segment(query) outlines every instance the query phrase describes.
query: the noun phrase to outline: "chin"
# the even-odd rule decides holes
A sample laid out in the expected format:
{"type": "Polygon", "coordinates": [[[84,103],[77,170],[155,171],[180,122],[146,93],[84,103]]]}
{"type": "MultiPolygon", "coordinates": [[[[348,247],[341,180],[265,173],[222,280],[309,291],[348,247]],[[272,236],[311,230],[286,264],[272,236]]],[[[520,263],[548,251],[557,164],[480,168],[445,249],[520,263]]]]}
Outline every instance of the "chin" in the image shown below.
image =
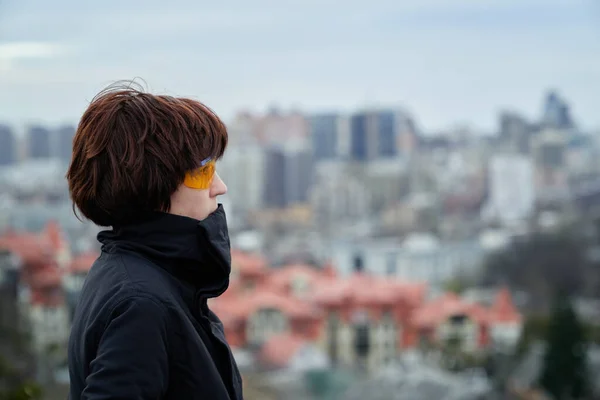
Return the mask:
{"type": "Polygon", "coordinates": [[[218,205],[214,205],[214,207],[207,208],[199,212],[195,215],[195,218],[199,220],[203,220],[207,218],[218,209],[218,205]]]}

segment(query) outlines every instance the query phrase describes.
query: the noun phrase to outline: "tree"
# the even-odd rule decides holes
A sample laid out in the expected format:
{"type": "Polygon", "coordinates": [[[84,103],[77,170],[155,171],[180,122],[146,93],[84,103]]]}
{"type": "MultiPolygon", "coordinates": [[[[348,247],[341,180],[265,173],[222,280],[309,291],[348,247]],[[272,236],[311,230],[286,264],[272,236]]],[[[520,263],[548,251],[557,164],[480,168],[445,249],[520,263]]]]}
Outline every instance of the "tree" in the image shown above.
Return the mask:
{"type": "Polygon", "coordinates": [[[461,277],[462,278],[455,278],[451,279],[444,283],[444,289],[446,292],[450,292],[454,293],[458,295],[462,294],[467,288],[468,284],[466,279],[461,277]]]}
{"type": "Polygon", "coordinates": [[[520,337],[515,350],[515,354],[517,357],[521,357],[527,353],[532,343],[544,340],[547,335],[549,321],[547,315],[529,315],[525,321],[522,329],[520,337]]]}
{"type": "Polygon", "coordinates": [[[32,379],[32,360],[27,341],[26,336],[16,330],[10,330],[5,327],[0,326],[0,369],[0,400],[36,400],[41,398],[42,394],[41,389],[37,383],[32,379]]]}
{"type": "Polygon", "coordinates": [[[557,234],[535,234],[529,237],[520,239],[512,243],[510,247],[492,255],[486,261],[485,271],[481,284],[486,285],[493,285],[506,284],[512,288],[516,288],[526,291],[529,296],[529,308],[537,312],[548,312],[547,307],[557,293],[564,293],[568,295],[579,295],[587,293],[591,294],[590,281],[591,267],[586,259],[584,246],[575,236],[564,233],[557,234]]]}
{"type": "Polygon", "coordinates": [[[584,327],[579,321],[575,312],[567,296],[559,296],[554,306],[550,319],[546,337],[546,350],[539,382],[541,387],[558,399],[582,399],[587,393],[587,348],[584,327]]]}
{"type": "Polygon", "coordinates": [[[21,327],[19,322],[21,318],[17,302],[17,276],[9,273],[11,269],[7,268],[10,253],[0,250],[0,273],[4,273],[4,279],[0,279],[0,400],[35,400],[40,399],[42,395],[40,387],[33,380],[35,373],[35,361],[31,350],[30,341],[31,337],[30,333],[21,327]]]}

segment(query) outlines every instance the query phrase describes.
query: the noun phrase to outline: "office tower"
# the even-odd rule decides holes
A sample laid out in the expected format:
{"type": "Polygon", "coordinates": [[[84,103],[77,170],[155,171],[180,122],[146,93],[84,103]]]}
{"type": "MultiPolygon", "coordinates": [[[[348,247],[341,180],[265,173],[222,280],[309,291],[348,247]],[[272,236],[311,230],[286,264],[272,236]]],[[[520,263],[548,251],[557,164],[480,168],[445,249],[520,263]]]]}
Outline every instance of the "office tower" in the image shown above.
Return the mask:
{"type": "Polygon", "coordinates": [[[52,131],[46,127],[38,126],[31,126],[27,133],[28,157],[34,159],[44,159],[51,158],[53,154],[53,144],[52,131]]]}
{"type": "Polygon", "coordinates": [[[17,139],[15,134],[9,126],[5,125],[0,125],[0,166],[5,166],[15,164],[18,158],[17,155],[17,139]]]}

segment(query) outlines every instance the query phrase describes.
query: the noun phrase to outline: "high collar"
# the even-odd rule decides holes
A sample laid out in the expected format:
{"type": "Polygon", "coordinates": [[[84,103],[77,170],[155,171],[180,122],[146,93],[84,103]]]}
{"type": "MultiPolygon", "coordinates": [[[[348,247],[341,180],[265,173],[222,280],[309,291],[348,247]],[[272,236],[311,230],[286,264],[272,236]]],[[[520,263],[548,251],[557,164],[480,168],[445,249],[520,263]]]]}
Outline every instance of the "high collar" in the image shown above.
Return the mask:
{"type": "Polygon", "coordinates": [[[220,203],[217,210],[201,221],[186,217],[160,212],[149,213],[142,222],[117,227],[98,233],[98,239],[102,244],[102,251],[112,253],[122,251],[135,253],[151,261],[176,277],[192,285],[206,297],[217,297],[228,288],[231,266],[230,245],[224,208],[220,203]]]}

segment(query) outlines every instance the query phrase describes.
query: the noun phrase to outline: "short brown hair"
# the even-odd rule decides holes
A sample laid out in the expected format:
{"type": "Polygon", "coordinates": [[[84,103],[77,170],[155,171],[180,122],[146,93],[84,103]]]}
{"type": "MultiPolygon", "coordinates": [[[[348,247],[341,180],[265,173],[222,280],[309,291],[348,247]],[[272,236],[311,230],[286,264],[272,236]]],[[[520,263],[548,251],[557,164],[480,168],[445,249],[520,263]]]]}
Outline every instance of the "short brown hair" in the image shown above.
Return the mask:
{"type": "Polygon", "coordinates": [[[205,158],[221,158],[227,145],[228,137],[225,125],[211,109],[196,100],[145,93],[139,85],[121,83],[109,86],[95,97],[83,115],[74,138],[72,160],[66,176],[75,214],[77,207],[84,216],[99,226],[113,226],[126,223],[150,211],[168,211],[170,207],[170,198],[183,181],[186,173],[198,167],[205,158]]]}

